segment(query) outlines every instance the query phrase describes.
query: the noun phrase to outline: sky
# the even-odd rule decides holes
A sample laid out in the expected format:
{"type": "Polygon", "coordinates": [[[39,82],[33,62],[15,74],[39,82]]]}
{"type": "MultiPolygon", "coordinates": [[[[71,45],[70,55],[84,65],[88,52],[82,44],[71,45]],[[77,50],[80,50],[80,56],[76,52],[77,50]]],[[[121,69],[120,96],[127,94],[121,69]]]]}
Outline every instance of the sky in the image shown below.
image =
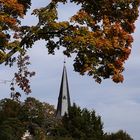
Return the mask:
{"type": "MultiPolygon", "coordinates": [[[[134,41],[131,55],[125,64],[124,78],[126,78],[122,84],[116,84],[109,80],[105,80],[100,84],[96,83],[91,77],[78,75],[79,73],[74,72],[72,62],[73,64],[73,58],[66,58],[66,63],[69,85],[71,100],[71,102],[74,102],[82,108],[94,109],[98,115],[100,115],[104,124],[104,128],[105,132],[115,132],[121,129],[127,132],[135,140],[139,140],[140,136],[139,129],[140,131],[140,88],[139,84],[140,78],[140,46],[139,48],[140,41],[139,37],[140,33],[140,17],[136,22],[136,29],[134,35],[134,41]]],[[[30,59],[32,64],[31,63],[30,69],[35,71],[36,74],[31,80],[32,93],[28,96],[23,93],[22,96],[22,100],[29,96],[34,97],[42,101],[48,102],[56,107],[57,103],[60,85],[63,67],[64,57],[61,50],[57,51],[55,55],[48,55],[47,49],[45,47],[45,41],[39,41],[35,43],[33,48],[29,50],[30,59]]],[[[70,16],[77,11],[78,7],[72,4],[68,4],[64,6],[62,5],[59,6],[59,11],[60,19],[62,20],[70,16]]],[[[10,80],[12,77],[16,67],[11,68],[1,65],[0,70],[0,80],[10,80]]],[[[0,99],[10,97],[9,83],[4,84],[0,82],[0,99]]],[[[23,25],[32,25],[36,22],[36,18],[30,15],[30,10],[22,22],[23,25]]],[[[32,0],[32,9],[47,5],[49,1],[43,0],[38,1],[36,0],[32,0]]]]}

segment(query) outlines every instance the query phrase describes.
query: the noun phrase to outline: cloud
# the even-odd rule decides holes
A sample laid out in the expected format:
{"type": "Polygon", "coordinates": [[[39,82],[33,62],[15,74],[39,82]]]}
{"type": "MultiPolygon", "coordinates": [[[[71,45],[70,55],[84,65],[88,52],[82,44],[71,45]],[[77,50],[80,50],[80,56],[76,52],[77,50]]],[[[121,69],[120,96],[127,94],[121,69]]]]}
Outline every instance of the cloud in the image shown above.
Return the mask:
{"type": "Polygon", "coordinates": [[[118,101],[117,103],[112,103],[107,105],[106,103],[104,106],[104,104],[100,106],[101,110],[102,118],[104,121],[104,127],[105,131],[109,132],[113,131],[117,131],[121,129],[127,132],[136,140],[136,139],[138,140],[139,139],[139,135],[137,130],[139,130],[139,126],[138,125],[140,122],[139,118],[140,114],[140,111],[138,111],[140,107],[140,103],[137,103],[131,100],[123,100],[125,101],[120,101],[118,105],[118,101]]]}
{"type": "MultiPolygon", "coordinates": [[[[140,112],[140,88],[139,84],[140,78],[140,46],[139,48],[140,41],[139,37],[140,31],[140,19],[138,19],[136,23],[136,30],[134,34],[134,41],[131,55],[125,65],[125,69],[124,74],[125,80],[123,84],[115,84],[110,80],[106,80],[101,83],[103,84],[97,84],[91,77],[85,76],[81,76],[77,73],[73,71],[72,63],[74,58],[66,59],[67,63],[66,64],[70,89],[71,101],[76,103],[83,108],[86,107],[89,109],[95,109],[97,114],[101,115],[104,123],[104,127],[105,131],[110,131],[108,132],[116,131],[120,129],[126,130],[135,140],[139,140],[140,136],[139,132],[140,128],[140,118],[139,120],[140,112]]],[[[36,71],[36,76],[31,80],[31,84],[32,90],[31,96],[38,98],[40,100],[48,102],[51,104],[57,105],[57,100],[59,92],[61,78],[63,66],[64,57],[61,50],[57,52],[54,56],[48,54],[44,41],[38,41],[35,45],[29,52],[31,59],[32,64],[30,68],[36,71]]],[[[66,8],[60,4],[59,10],[60,10],[61,19],[68,17],[78,9],[74,6],[67,4],[66,8]]],[[[10,68],[1,65],[0,72],[0,79],[10,79],[12,76],[15,68],[10,69],[10,68]]],[[[0,84],[1,93],[0,94],[0,98],[9,97],[9,84],[0,84]]],[[[35,1],[37,0],[32,0],[33,8],[36,8],[44,5],[49,2],[45,0],[35,1]]],[[[26,18],[23,22],[25,24],[33,24],[37,21],[34,17],[32,18],[29,13],[26,18]]],[[[22,95],[22,99],[24,99],[28,96],[22,95]]]]}

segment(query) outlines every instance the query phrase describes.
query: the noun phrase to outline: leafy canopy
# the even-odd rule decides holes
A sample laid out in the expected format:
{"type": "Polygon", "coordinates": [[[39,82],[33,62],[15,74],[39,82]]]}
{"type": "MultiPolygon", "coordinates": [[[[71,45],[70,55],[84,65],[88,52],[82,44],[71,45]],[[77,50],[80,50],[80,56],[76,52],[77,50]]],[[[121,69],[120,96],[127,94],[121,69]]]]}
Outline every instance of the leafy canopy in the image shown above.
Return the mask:
{"type": "Polygon", "coordinates": [[[4,0],[0,0],[0,63],[5,62],[3,61],[9,60],[10,62],[15,60],[14,59],[12,60],[11,57],[12,56],[14,52],[19,51],[21,50],[20,45],[20,30],[21,18],[24,18],[24,14],[25,15],[27,10],[30,6],[30,0],[10,0],[6,1],[4,0]]]}
{"type": "Polygon", "coordinates": [[[11,66],[14,64],[12,63],[16,61],[16,57],[13,57],[13,54],[17,52],[18,52],[17,63],[17,65],[19,70],[16,74],[15,72],[15,76],[12,81],[11,86],[11,96],[12,98],[16,98],[21,95],[17,92],[15,92],[14,85],[15,83],[27,94],[31,92],[30,86],[29,83],[29,78],[35,74],[33,72],[29,72],[27,67],[25,66],[29,65],[28,61],[28,57],[25,54],[26,50],[20,46],[22,40],[21,35],[21,19],[25,17],[24,16],[26,13],[28,8],[30,8],[31,2],[30,0],[0,0],[0,64],[4,63],[2,62],[7,62],[4,64],[11,66]]]}
{"type": "Polygon", "coordinates": [[[102,120],[100,116],[96,115],[96,112],[93,110],[91,111],[87,109],[86,108],[82,109],[75,104],[69,108],[69,115],[65,114],[61,119],[59,119],[55,117],[56,113],[56,111],[53,106],[47,103],[41,102],[38,100],[32,97],[28,97],[24,102],[17,101],[12,99],[4,99],[0,100],[0,140],[20,140],[26,130],[30,130],[28,131],[33,135],[35,140],[42,140],[46,138],[48,140],[88,140],[102,140],[119,140],[117,139],[126,140],[133,140],[130,135],[125,132],[121,130],[115,133],[105,133],[103,130],[103,124],[102,120]]]}
{"type": "Polygon", "coordinates": [[[28,49],[32,47],[35,41],[42,39],[46,41],[46,46],[48,49],[49,54],[55,54],[55,49],[64,48],[64,54],[69,57],[73,54],[75,54],[74,63],[74,69],[82,75],[86,73],[91,76],[99,83],[103,80],[101,79],[111,78],[115,83],[123,82],[123,77],[122,73],[124,70],[124,63],[128,58],[130,54],[133,40],[132,33],[134,32],[135,26],[134,24],[137,19],[138,15],[138,9],[140,2],[140,0],[70,0],[70,2],[81,6],[80,10],[67,21],[59,21],[58,12],[58,7],[59,3],[63,3],[64,5],[69,1],[65,0],[52,0],[46,7],[34,10],[33,13],[38,18],[38,22],[36,26],[29,27],[25,26],[19,27],[19,22],[18,17],[23,17],[27,8],[30,6],[30,1],[10,0],[10,3],[16,4],[13,6],[2,0],[0,0],[0,6],[2,10],[0,13],[0,17],[1,21],[0,28],[1,31],[0,36],[1,42],[0,47],[0,61],[2,62],[6,60],[12,56],[16,51],[23,51],[28,49]],[[15,41],[10,42],[11,35],[8,31],[14,31],[15,33],[13,37],[15,41]],[[7,49],[11,51],[7,56],[6,52],[7,49]],[[18,41],[15,39],[18,38],[18,41]],[[8,12],[12,10],[12,12],[8,12]]]}
{"type": "Polygon", "coordinates": [[[43,139],[41,138],[37,138],[42,136],[42,134],[44,135],[49,131],[51,130],[51,126],[53,126],[54,122],[53,123],[55,111],[54,106],[51,105],[47,103],[43,103],[36,99],[32,97],[28,97],[24,102],[17,101],[12,99],[4,99],[0,100],[0,130],[1,128],[0,135],[0,140],[20,140],[26,130],[28,129],[32,135],[33,134],[36,138],[34,139],[41,140],[43,139]]]}

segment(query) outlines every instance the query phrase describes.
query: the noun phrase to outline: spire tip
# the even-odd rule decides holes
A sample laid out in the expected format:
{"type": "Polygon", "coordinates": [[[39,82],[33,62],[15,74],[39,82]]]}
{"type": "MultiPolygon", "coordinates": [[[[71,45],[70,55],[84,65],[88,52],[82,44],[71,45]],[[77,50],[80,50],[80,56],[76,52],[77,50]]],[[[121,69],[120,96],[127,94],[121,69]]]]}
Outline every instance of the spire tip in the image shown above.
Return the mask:
{"type": "Polygon", "coordinates": [[[64,66],[66,64],[66,60],[64,58],[64,66]]]}

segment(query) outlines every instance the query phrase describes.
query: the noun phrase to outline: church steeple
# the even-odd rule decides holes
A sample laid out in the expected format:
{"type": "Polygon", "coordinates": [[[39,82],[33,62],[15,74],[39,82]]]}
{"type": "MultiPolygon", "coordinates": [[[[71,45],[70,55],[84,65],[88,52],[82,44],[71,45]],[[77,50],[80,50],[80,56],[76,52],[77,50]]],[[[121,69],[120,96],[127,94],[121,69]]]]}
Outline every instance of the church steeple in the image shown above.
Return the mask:
{"type": "Polygon", "coordinates": [[[65,64],[65,60],[64,63],[62,77],[61,82],[59,95],[58,100],[57,108],[56,117],[58,118],[62,118],[60,117],[64,116],[65,113],[68,113],[68,109],[70,106],[70,99],[69,90],[68,81],[66,68],[65,64]]]}

